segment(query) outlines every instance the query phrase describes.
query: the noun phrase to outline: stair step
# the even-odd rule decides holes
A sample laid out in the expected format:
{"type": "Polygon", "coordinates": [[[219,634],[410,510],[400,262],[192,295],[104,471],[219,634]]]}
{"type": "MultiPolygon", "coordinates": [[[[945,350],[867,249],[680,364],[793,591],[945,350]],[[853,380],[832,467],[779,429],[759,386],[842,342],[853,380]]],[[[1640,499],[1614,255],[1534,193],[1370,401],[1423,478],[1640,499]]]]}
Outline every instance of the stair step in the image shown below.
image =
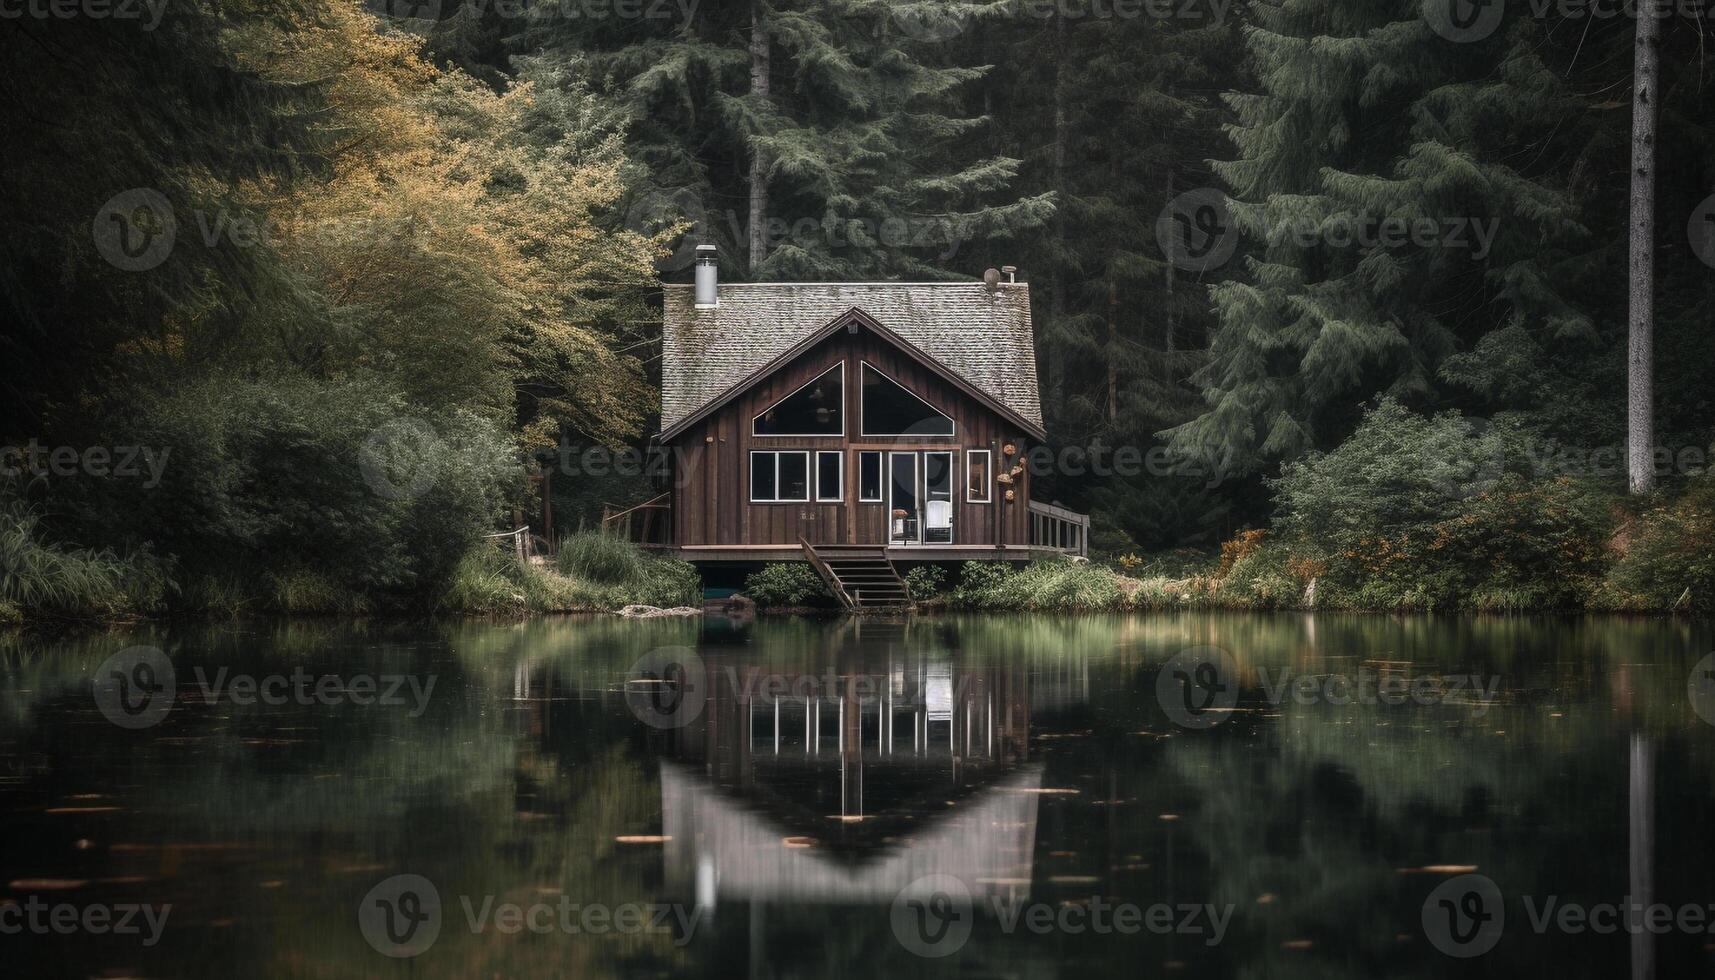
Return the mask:
{"type": "Polygon", "coordinates": [[[827,583],[848,607],[910,607],[910,601],[905,584],[883,549],[817,546],[801,542],[806,553],[827,583]]]}

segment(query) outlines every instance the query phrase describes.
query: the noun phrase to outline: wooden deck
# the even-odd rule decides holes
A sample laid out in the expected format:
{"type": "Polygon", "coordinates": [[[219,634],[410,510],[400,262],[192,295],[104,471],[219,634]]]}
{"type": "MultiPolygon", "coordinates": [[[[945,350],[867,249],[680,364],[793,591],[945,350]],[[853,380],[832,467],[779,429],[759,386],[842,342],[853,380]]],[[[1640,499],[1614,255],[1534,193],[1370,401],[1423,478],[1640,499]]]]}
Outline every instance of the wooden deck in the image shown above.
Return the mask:
{"type": "MultiPolygon", "coordinates": [[[[971,560],[1000,560],[1021,562],[1067,555],[1068,551],[1057,548],[1030,546],[997,547],[986,545],[924,545],[873,549],[885,553],[886,558],[894,562],[951,562],[971,560]]],[[[671,545],[643,544],[650,552],[668,554],[690,562],[773,562],[807,560],[801,546],[753,545],[721,545],[678,547],[671,545]]]]}

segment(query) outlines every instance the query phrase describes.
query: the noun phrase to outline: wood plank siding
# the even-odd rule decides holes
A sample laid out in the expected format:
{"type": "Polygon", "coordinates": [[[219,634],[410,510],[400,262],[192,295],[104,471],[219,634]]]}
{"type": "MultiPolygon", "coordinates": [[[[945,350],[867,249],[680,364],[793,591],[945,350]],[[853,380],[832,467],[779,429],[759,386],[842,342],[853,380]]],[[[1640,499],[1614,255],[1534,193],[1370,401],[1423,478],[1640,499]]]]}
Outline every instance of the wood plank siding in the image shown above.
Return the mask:
{"type": "Polygon", "coordinates": [[[859,502],[859,454],[864,451],[952,451],[953,544],[1026,546],[1029,542],[1029,472],[1014,477],[1015,500],[1005,501],[1006,486],[996,480],[1031,448],[1021,428],[878,334],[862,329],[852,332],[841,330],[807,349],[671,439],[675,469],[673,490],[674,540],[679,547],[797,545],[801,537],[815,544],[886,544],[888,523],[887,502],[859,502]],[[752,436],[751,419],[843,360],[845,365],[843,410],[846,435],[824,437],[752,436]],[[861,435],[861,365],[866,362],[955,421],[953,437],[866,437],[861,435]],[[753,449],[810,450],[810,503],[750,503],[750,453],[753,449]],[[842,502],[816,502],[815,455],[816,450],[840,450],[844,459],[842,502]],[[990,451],[990,502],[966,501],[966,451],[990,451]],[[1016,450],[1010,458],[1001,451],[1010,443],[1016,450]]]}

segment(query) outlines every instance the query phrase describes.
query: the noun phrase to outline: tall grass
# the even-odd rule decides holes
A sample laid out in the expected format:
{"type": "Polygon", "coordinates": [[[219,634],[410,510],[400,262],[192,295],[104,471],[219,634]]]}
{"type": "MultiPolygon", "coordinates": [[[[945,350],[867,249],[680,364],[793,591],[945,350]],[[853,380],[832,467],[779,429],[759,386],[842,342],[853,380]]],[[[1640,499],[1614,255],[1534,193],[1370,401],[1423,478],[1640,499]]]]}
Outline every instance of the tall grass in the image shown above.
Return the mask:
{"type": "Polygon", "coordinates": [[[644,574],[647,558],[637,546],[619,537],[598,532],[584,531],[560,539],[555,566],[564,575],[592,582],[610,584],[626,582],[644,574]]]}
{"type": "Polygon", "coordinates": [[[701,594],[701,578],[693,566],[676,559],[649,555],[627,541],[598,534],[580,533],[563,539],[553,568],[521,564],[513,554],[485,543],[465,556],[456,568],[437,605],[444,611],[490,615],[520,615],[536,612],[579,612],[612,611],[635,604],[669,607],[696,604],[701,594]]]}
{"type": "Polygon", "coordinates": [[[145,549],[124,556],[111,549],[95,550],[62,546],[48,540],[38,513],[20,500],[0,501],[0,603],[7,605],[10,618],[23,618],[33,614],[72,619],[121,619],[159,612],[173,586],[167,566],[145,549]]]}

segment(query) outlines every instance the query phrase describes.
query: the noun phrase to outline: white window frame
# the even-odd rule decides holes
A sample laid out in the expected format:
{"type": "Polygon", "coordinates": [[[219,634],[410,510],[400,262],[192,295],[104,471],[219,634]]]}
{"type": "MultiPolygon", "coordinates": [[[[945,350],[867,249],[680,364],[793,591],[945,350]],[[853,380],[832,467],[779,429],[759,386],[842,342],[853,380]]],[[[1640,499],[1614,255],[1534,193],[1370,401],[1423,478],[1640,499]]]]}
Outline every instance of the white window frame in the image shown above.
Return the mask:
{"type": "Polygon", "coordinates": [[[798,504],[810,502],[814,494],[813,482],[815,477],[815,471],[810,459],[812,450],[773,449],[757,450],[753,448],[749,454],[746,480],[750,484],[746,491],[751,504],[798,504]],[[806,496],[802,498],[781,498],[780,456],[795,454],[806,457],[806,496]],[[772,499],[759,499],[754,496],[755,490],[753,477],[754,469],[754,457],[760,453],[774,456],[775,491],[777,496],[772,499]]]}
{"type": "Polygon", "coordinates": [[[859,429],[860,437],[892,438],[953,439],[957,437],[957,424],[956,419],[942,411],[929,400],[913,392],[890,375],[864,360],[860,358],[859,392],[860,396],[859,429]],[[873,433],[868,431],[864,424],[865,417],[864,398],[862,379],[862,367],[866,367],[913,396],[917,398],[938,415],[948,420],[951,430],[948,434],[904,433],[873,433]]]}
{"type": "Polygon", "coordinates": [[[969,503],[993,503],[994,489],[993,452],[988,449],[966,449],[965,454],[965,478],[964,482],[965,500],[969,503]],[[981,454],[985,459],[985,477],[982,497],[969,496],[970,484],[969,478],[970,458],[981,454]]]}
{"type": "Polygon", "coordinates": [[[887,496],[886,452],[879,450],[860,450],[858,454],[859,458],[859,484],[857,499],[859,503],[885,503],[887,496]],[[873,497],[867,497],[863,495],[862,479],[863,467],[863,457],[872,455],[877,458],[878,476],[878,494],[873,497]]]}
{"type": "MultiPolygon", "coordinates": [[[[815,484],[815,500],[819,503],[843,503],[845,499],[844,494],[844,464],[846,453],[842,450],[814,450],[815,462],[814,470],[815,484]],[[836,458],[837,480],[836,496],[824,498],[821,493],[821,484],[820,475],[823,456],[832,456],[836,458]]],[[[776,478],[778,484],[778,472],[776,478]]]]}
{"type": "Polygon", "coordinates": [[[753,438],[843,438],[846,434],[844,404],[845,400],[845,360],[841,358],[839,362],[817,373],[808,381],[791,392],[771,402],[760,412],[753,416],[751,428],[753,438]],[[808,388],[836,369],[839,373],[841,381],[840,429],[838,433],[779,433],[761,434],[756,431],[758,419],[785,401],[808,388]]]}

